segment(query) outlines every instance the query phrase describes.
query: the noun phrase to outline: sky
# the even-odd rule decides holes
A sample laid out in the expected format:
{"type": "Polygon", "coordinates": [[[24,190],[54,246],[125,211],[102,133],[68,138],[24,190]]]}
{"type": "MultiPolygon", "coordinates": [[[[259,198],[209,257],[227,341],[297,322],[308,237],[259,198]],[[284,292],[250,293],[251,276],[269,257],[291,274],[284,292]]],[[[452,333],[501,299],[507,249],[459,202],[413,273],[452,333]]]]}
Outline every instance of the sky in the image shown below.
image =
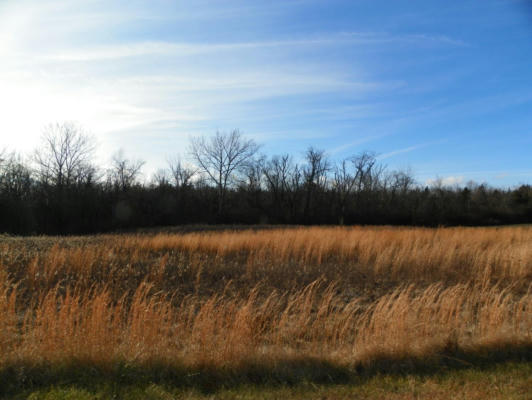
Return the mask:
{"type": "Polygon", "coordinates": [[[461,1],[397,0],[196,0],[190,1],[0,0],[0,148],[29,154],[39,146],[45,126],[53,122],[74,121],[97,140],[97,164],[106,165],[120,148],[126,156],[146,161],[144,176],[166,166],[166,159],[179,156],[186,160],[190,138],[238,129],[247,137],[257,141],[266,155],[289,153],[298,161],[309,146],[325,150],[333,161],[372,150],[389,169],[410,169],[422,185],[439,178],[448,184],[464,184],[469,180],[501,187],[532,184],[532,0],[465,0],[461,1]]]}

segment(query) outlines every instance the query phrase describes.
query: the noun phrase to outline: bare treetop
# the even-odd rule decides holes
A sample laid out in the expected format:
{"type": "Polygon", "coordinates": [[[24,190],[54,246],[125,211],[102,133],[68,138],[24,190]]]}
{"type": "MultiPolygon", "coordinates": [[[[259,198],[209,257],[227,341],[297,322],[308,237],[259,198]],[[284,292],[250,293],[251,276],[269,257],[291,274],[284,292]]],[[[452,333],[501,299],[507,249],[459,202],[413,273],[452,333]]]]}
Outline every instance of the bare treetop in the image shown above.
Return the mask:
{"type": "Polygon", "coordinates": [[[42,138],[42,144],[40,148],[35,151],[34,158],[37,168],[37,172],[41,181],[53,184],[59,187],[66,186],[87,178],[87,175],[94,176],[94,168],[90,167],[96,146],[93,137],[87,133],[79,126],[72,122],[49,124],[44,130],[42,138]]]}
{"type": "Polygon", "coordinates": [[[239,131],[236,129],[228,133],[215,132],[217,133],[210,138],[200,137],[191,138],[191,142],[189,150],[191,156],[201,170],[218,188],[218,210],[220,214],[223,208],[225,195],[228,185],[231,183],[235,173],[242,170],[246,164],[254,155],[258,151],[259,147],[253,139],[244,139],[239,131]]]}
{"type": "Polygon", "coordinates": [[[139,177],[141,170],[145,163],[143,160],[133,160],[125,157],[123,149],[121,149],[112,156],[112,167],[108,173],[109,174],[109,178],[115,187],[123,191],[127,190],[134,185],[139,177]]]}
{"type": "Polygon", "coordinates": [[[171,175],[172,175],[174,184],[177,189],[183,188],[189,186],[194,176],[197,172],[197,169],[193,167],[189,167],[183,163],[179,157],[176,156],[167,160],[167,161],[171,175]]]}

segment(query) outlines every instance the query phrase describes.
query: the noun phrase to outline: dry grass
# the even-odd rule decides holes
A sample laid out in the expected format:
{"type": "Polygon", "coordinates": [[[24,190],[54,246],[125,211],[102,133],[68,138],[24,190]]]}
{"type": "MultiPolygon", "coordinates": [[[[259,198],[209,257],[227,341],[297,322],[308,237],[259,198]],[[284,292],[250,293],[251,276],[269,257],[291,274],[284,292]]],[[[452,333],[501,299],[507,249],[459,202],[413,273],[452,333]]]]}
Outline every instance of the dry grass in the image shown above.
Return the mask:
{"type": "Polygon", "coordinates": [[[351,369],[384,360],[425,359],[455,352],[532,345],[532,231],[531,227],[427,229],[411,228],[354,228],[309,228],[168,235],[110,236],[62,239],[57,238],[3,239],[0,243],[0,369],[15,365],[58,365],[81,363],[109,369],[118,362],[145,367],[158,365],[189,370],[214,369],[241,371],[251,365],[276,367],[287,360],[314,359],[351,369]]]}

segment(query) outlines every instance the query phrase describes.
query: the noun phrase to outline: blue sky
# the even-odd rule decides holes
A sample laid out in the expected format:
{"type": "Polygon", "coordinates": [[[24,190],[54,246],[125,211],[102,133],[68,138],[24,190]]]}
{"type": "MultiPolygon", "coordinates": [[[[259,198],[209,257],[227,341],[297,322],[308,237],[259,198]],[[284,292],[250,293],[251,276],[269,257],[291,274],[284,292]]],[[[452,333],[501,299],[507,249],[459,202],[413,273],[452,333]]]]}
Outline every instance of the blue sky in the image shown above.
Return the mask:
{"type": "Polygon", "coordinates": [[[366,150],[374,150],[390,169],[410,167],[421,184],[438,176],[448,183],[464,183],[471,179],[502,187],[532,182],[532,2],[527,0],[423,1],[332,0],[216,1],[110,1],[4,0],[0,2],[0,147],[28,152],[37,146],[45,124],[58,121],[77,121],[97,138],[99,164],[109,163],[112,152],[122,148],[129,157],[146,159],[145,175],[165,166],[166,159],[180,153],[185,159],[189,136],[208,135],[237,128],[260,143],[265,154],[291,153],[298,158],[310,144],[325,150],[335,160],[366,150]]]}

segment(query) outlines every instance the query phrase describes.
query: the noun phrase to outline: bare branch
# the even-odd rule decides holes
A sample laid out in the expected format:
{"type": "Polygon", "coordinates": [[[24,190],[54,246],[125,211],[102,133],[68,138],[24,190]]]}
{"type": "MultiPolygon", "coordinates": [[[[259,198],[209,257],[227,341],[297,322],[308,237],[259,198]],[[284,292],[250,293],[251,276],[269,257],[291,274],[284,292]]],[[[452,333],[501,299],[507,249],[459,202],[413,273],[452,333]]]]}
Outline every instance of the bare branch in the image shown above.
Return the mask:
{"type": "Polygon", "coordinates": [[[120,150],[112,156],[112,167],[108,173],[108,177],[112,184],[121,191],[125,191],[134,185],[139,177],[141,169],[144,166],[145,162],[141,160],[132,160],[125,157],[123,150],[120,150]]]}
{"type": "Polygon", "coordinates": [[[218,190],[218,211],[220,215],[223,209],[225,194],[229,185],[235,181],[235,174],[242,171],[246,165],[246,162],[251,159],[260,147],[251,139],[247,140],[242,137],[241,133],[237,129],[227,133],[216,132],[214,136],[207,140],[205,137],[191,138],[189,152],[192,158],[197,164],[201,172],[207,175],[210,181],[215,184],[218,190]]]}
{"type": "Polygon", "coordinates": [[[95,173],[95,169],[91,164],[95,148],[94,138],[89,135],[79,126],[72,122],[59,123],[51,124],[45,127],[42,138],[42,145],[35,152],[33,158],[40,181],[46,183],[61,187],[83,182],[88,177],[94,177],[95,173]]]}
{"type": "Polygon", "coordinates": [[[175,158],[168,159],[167,163],[175,186],[178,189],[186,187],[190,185],[193,177],[197,174],[198,170],[197,168],[192,168],[188,167],[183,163],[179,157],[173,157],[175,158]]]}

